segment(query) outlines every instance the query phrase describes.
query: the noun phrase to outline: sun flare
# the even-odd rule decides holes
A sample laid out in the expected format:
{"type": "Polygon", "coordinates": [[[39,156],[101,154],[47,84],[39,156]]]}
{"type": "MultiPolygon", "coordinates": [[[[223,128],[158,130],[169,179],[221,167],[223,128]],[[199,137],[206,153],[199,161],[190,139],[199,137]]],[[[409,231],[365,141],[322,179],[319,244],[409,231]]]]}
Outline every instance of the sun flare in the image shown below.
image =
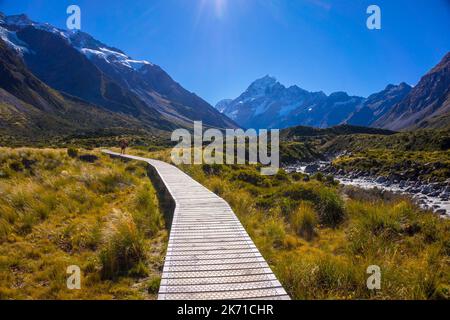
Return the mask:
{"type": "Polygon", "coordinates": [[[210,14],[212,10],[216,18],[221,18],[225,15],[227,7],[227,0],[201,0],[200,7],[201,11],[209,11],[210,14]]]}

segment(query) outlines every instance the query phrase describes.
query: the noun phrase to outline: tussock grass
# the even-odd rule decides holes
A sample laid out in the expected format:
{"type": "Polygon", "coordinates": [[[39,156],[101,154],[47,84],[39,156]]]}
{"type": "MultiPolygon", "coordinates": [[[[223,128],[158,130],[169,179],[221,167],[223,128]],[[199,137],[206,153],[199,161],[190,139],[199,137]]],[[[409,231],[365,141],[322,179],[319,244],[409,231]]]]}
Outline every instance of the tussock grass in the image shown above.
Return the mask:
{"type": "Polygon", "coordinates": [[[282,195],[294,201],[308,201],[312,202],[319,215],[320,223],[330,227],[337,227],[345,218],[345,213],[343,201],[335,190],[324,185],[318,181],[311,181],[309,182],[298,182],[291,185],[289,187],[282,191],[282,195]]]}
{"type": "Polygon", "coordinates": [[[144,235],[149,236],[153,236],[157,234],[160,229],[164,226],[164,222],[163,218],[158,209],[158,200],[156,196],[156,192],[153,187],[150,183],[145,183],[139,187],[135,194],[134,203],[133,218],[137,225],[139,229],[144,235]]]}
{"type": "Polygon", "coordinates": [[[100,254],[100,258],[102,266],[102,277],[105,279],[115,279],[120,276],[128,275],[143,276],[147,276],[147,271],[145,265],[146,255],[146,251],[144,238],[138,229],[132,216],[115,209],[114,215],[106,231],[106,237],[104,246],[100,254]]]}
{"type": "MultiPolygon", "coordinates": [[[[344,188],[338,185],[329,177],[317,176],[310,179],[298,174],[265,177],[264,184],[260,183],[258,168],[253,166],[182,166],[181,169],[228,201],[260,251],[292,298],[297,299],[448,299],[450,278],[450,221],[438,217],[430,212],[423,211],[414,206],[405,197],[397,197],[375,192],[366,193],[360,190],[344,188]],[[381,290],[371,291],[366,286],[368,275],[366,271],[369,265],[378,265],[381,269],[381,290]]],[[[170,161],[169,152],[158,150],[155,154],[139,151],[141,156],[156,157],[170,161]]]]}
{"type": "Polygon", "coordinates": [[[154,293],[137,285],[148,277],[158,277],[162,266],[167,237],[156,194],[147,176],[145,167],[140,164],[111,159],[96,150],[70,150],[60,149],[0,148],[0,299],[140,299],[155,298],[154,293]],[[80,266],[82,273],[81,290],[68,290],[66,286],[66,268],[72,264],[80,266]],[[79,160],[78,154],[94,155],[98,159],[92,163],[79,160]]]}
{"type": "Polygon", "coordinates": [[[296,234],[309,241],[316,235],[316,229],[318,222],[318,218],[317,214],[311,204],[306,202],[302,202],[297,210],[292,213],[290,218],[291,222],[291,225],[294,230],[296,234]]]}

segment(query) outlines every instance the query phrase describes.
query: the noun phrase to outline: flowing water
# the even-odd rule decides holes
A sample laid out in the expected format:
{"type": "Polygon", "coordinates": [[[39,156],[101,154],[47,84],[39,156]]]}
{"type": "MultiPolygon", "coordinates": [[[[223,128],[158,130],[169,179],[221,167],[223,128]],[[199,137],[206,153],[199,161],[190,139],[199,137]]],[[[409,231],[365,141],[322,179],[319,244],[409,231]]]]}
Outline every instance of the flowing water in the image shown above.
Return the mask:
{"type": "MultiPolygon", "coordinates": [[[[344,176],[335,176],[335,179],[344,185],[355,186],[364,189],[372,189],[377,188],[395,193],[409,196],[422,208],[432,210],[442,215],[443,217],[450,218],[450,200],[444,200],[439,197],[431,196],[420,192],[416,193],[408,192],[405,190],[406,188],[398,183],[389,184],[377,182],[375,178],[369,178],[365,177],[357,178],[352,178],[344,176]]],[[[285,168],[288,172],[297,172],[306,173],[305,170],[309,165],[305,164],[304,165],[292,166],[285,168]]],[[[316,163],[320,166],[322,166],[326,163],[316,163]]]]}

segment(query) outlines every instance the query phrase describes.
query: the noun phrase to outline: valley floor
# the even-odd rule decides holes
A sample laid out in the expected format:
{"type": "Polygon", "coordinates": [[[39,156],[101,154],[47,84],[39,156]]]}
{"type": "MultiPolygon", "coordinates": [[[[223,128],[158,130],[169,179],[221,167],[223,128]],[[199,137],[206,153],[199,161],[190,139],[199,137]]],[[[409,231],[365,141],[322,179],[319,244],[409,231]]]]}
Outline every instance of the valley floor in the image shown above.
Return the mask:
{"type": "MultiPolygon", "coordinates": [[[[97,150],[53,149],[2,149],[0,155],[0,299],[150,299],[156,297],[167,239],[167,234],[156,194],[141,164],[109,159],[97,150]],[[80,290],[68,290],[66,286],[66,267],[79,264],[83,275],[80,290]]],[[[261,176],[257,166],[239,165],[209,165],[179,167],[228,202],[292,299],[450,299],[450,220],[420,209],[406,198],[387,193],[342,186],[331,176],[280,172],[274,176],[261,176]],[[367,285],[367,267],[377,265],[381,270],[381,290],[368,290],[367,285]]],[[[128,153],[170,162],[170,149],[132,148],[128,153]]]]}
{"type": "MultiPolygon", "coordinates": [[[[209,165],[187,166],[183,165],[179,167],[214,192],[227,200],[280,281],[293,299],[448,299],[450,291],[450,221],[428,211],[424,211],[406,198],[389,193],[350,187],[344,187],[331,177],[321,175],[309,176],[299,173],[286,174],[283,170],[273,177],[263,177],[256,166],[241,166],[209,165]],[[381,290],[372,291],[367,288],[367,268],[372,265],[380,266],[382,277],[381,290]]],[[[150,152],[141,150],[129,151],[137,155],[170,161],[169,150],[150,152]]]]}

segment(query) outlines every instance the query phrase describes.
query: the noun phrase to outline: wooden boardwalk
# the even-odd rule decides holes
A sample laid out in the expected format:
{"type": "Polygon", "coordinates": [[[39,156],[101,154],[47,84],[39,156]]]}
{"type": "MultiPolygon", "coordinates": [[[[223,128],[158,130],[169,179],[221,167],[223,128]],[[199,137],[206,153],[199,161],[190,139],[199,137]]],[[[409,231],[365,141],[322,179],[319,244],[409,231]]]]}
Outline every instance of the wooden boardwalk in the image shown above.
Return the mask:
{"type": "Polygon", "coordinates": [[[171,300],[184,299],[188,300],[237,299],[289,299],[289,297],[252,241],[227,202],[209,190],[176,167],[165,162],[134,156],[120,154],[105,150],[103,152],[115,156],[147,162],[154,168],[170,194],[175,204],[168,246],[159,292],[158,299],[163,300],[171,300]]]}

